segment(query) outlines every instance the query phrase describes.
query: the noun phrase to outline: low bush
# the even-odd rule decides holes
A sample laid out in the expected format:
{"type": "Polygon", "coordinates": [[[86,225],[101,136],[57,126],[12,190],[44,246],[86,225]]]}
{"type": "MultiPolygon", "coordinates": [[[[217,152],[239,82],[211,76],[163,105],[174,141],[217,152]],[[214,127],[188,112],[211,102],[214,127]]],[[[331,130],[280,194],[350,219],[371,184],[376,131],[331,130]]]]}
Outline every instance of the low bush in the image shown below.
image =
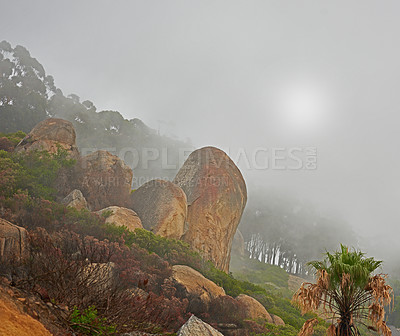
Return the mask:
{"type": "Polygon", "coordinates": [[[76,306],[71,314],[70,321],[70,325],[73,330],[86,335],[100,335],[98,336],[112,335],[116,333],[116,328],[113,326],[107,325],[107,322],[105,318],[99,318],[96,308],[93,306],[91,306],[81,312],[76,306]]]}
{"type": "Polygon", "coordinates": [[[8,152],[4,150],[0,150],[0,195],[7,198],[19,193],[26,193],[32,197],[41,198],[49,200],[53,200],[56,194],[55,183],[61,168],[70,168],[75,164],[75,160],[69,159],[66,151],[59,148],[57,153],[51,154],[45,151],[33,151],[26,153],[20,153],[8,152]]]}
{"type": "Polygon", "coordinates": [[[69,307],[72,315],[64,322],[68,325],[86,329],[91,332],[97,329],[92,325],[88,326],[83,323],[71,322],[73,318],[83,318],[85,314],[76,315],[76,311],[93,313],[90,307],[95,307],[102,325],[114,326],[116,331],[121,332],[137,330],[152,332],[177,330],[187,319],[187,300],[174,297],[176,289],[170,281],[171,269],[168,263],[155,254],[151,254],[135,245],[130,246],[106,240],[99,240],[93,237],[85,236],[66,230],[49,233],[44,229],[38,228],[30,233],[30,257],[17,273],[15,268],[9,272],[13,277],[13,281],[17,287],[30,291],[55,304],[69,307]]]}

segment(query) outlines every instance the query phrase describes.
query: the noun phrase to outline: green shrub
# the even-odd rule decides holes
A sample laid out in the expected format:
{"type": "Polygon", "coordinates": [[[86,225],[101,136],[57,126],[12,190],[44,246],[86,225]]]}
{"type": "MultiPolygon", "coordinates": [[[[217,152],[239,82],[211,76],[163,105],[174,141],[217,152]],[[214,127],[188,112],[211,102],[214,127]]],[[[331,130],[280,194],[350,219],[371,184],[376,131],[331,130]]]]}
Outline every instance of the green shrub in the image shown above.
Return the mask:
{"type": "Polygon", "coordinates": [[[288,287],[289,274],[285,270],[278,266],[265,263],[259,261],[255,259],[243,258],[237,258],[231,261],[231,268],[233,273],[235,277],[241,280],[248,281],[255,283],[272,290],[276,287],[287,289],[288,287]]]}
{"type": "Polygon", "coordinates": [[[96,308],[93,306],[91,306],[81,312],[76,306],[71,315],[70,321],[70,325],[72,329],[86,335],[111,335],[115,334],[116,330],[114,326],[107,325],[107,322],[105,318],[99,318],[96,308]]]}
{"type": "MultiPolygon", "coordinates": [[[[232,274],[228,274],[216,268],[212,262],[207,262],[203,261],[199,254],[191,249],[189,245],[181,241],[166,238],[156,235],[149,231],[142,229],[137,229],[133,232],[128,231],[127,228],[106,224],[105,226],[108,239],[113,240],[123,237],[126,244],[130,245],[135,244],[146,250],[150,253],[155,253],[171,264],[182,264],[187,265],[197,270],[207,278],[224,288],[226,294],[235,297],[242,293],[256,298],[270,313],[280,316],[289,326],[291,326],[298,331],[306,320],[316,316],[313,314],[308,314],[302,316],[299,309],[291,304],[290,300],[279,295],[269,292],[261,286],[247,281],[236,280],[232,274]]],[[[283,269],[282,272],[286,273],[283,269]]]]}
{"type": "Polygon", "coordinates": [[[267,323],[265,325],[265,329],[267,329],[267,332],[260,334],[255,334],[258,336],[296,336],[298,332],[292,325],[278,326],[273,324],[267,323]]]}
{"type": "Polygon", "coordinates": [[[0,138],[4,137],[11,141],[11,142],[14,146],[15,147],[26,135],[27,134],[22,131],[18,131],[14,133],[1,133],[0,131],[0,138]]]}
{"type": "Polygon", "coordinates": [[[52,200],[56,194],[54,184],[61,168],[70,168],[75,164],[75,160],[68,158],[68,153],[64,150],[59,148],[57,153],[51,154],[46,151],[33,151],[26,153],[17,153],[0,150],[0,196],[9,197],[22,191],[26,191],[31,197],[43,198],[48,200],[52,200]]]}
{"type": "Polygon", "coordinates": [[[105,219],[113,215],[113,211],[111,210],[106,210],[108,211],[103,211],[101,214],[101,216],[105,218],[105,219]]]}

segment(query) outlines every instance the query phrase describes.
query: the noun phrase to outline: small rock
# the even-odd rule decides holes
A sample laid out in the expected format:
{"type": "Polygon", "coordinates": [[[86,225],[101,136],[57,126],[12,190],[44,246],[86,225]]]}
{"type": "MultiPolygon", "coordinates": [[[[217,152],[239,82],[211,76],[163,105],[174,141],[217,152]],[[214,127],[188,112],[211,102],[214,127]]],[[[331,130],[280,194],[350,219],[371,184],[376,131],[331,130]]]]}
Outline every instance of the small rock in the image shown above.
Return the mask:
{"type": "Polygon", "coordinates": [[[284,326],[285,324],[285,322],[280,317],[276,315],[270,314],[274,324],[277,325],[284,326]]]}
{"type": "Polygon", "coordinates": [[[174,265],[172,268],[172,278],[177,282],[184,286],[187,292],[190,294],[198,296],[203,303],[207,304],[213,299],[225,295],[224,289],[202,275],[202,274],[188,266],[182,265],[174,265]]]}
{"type": "Polygon", "coordinates": [[[108,223],[112,223],[118,226],[123,226],[127,227],[129,231],[133,231],[138,228],[143,228],[141,220],[138,216],[135,211],[127,208],[115,206],[112,206],[105,208],[96,212],[97,214],[102,215],[109,212],[109,215],[104,222],[108,223]]]}
{"type": "Polygon", "coordinates": [[[63,204],[69,207],[72,207],[78,210],[84,209],[88,209],[88,205],[86,200],[81,191],[77,189],[75,189],[69,193],[61,202],[63,204]]]}
{"type": "Polygon", "coordinates": [[[189,319],[179,330],[177,334],[177,336],[222,336],[224,335],[212,327],[208,324],[204,322],[200,319],[193,315],[189,318],[189,319]]]}
{"type": "Polygon", "coordinates": [[[245,307],[245,318],[254,320],[263,319],[267,321],[269,323],[273,323],[272,317],[270,315],[263,305],[255,299],[249,296],[244,294],[241,294],[235,299],[244,305],[245,307]]]}

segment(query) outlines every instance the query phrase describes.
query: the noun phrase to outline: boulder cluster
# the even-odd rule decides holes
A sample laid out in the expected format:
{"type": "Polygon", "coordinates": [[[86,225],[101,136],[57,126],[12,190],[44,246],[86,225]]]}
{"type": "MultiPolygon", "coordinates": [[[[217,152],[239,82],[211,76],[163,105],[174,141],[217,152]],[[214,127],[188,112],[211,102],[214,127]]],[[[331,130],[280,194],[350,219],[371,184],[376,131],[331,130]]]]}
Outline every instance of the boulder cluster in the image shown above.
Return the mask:
{"type": "MultiPolygon", "coordinates": [[[[135,191],[131,190],[133,175],[132,169],[118,157],[106,151],[97,151],[81,157],[77,148],[75,131],[71,123],[62,119],[49,118],[39,123],[16,147],[15,151],[45,150],[55,154],[61,148],[67,151],[68,155],[77,161],[73,172],[60,172],[58,187],[60,201],[65,205],[79,209],[87,209],[106,217],[106,222],[125,227],[133,231],[138,228],[143,228],[163,237],[183,240],[223,271],[229,272],[230,255],[233,242],[235,250],[240,254],[244,253],[244,243],[242,235],[237,230],[247,199],[246,184],[240,171],[226,153],[216,147],[205,147],[192,152],[177,174],[173,181],[153,180],[144,184],[135,191]]],[[[190,267],[181,265],[174,265],[172,279],[182,285],[188,294],[197,296],[205,305],[212,300],[226,294],[223,289],[190,267]]],[[[2,219],[0,225],[0,259],[11,255],[19,258],[24,256],[26,247],[26,231],[2,219]]],[[[279,317],[271,316],[257,300],[245,295],[240,295],[235,299],[244,305],[247,319],[263,319],[271,323],[280,324],[284,322],[279,317]]],[[[182,327],[180,335],[195,334],[191,329],[208,328],[192,317],[187,326],[182,327]]]]}
{"type": "Polygon", "coordinates": [[[195,250],[202,254],[205,259],[210,260],[222,271],[229,271],[230,254],[233,240],[247,200],[246,184],[240,171],[226,153],[214,147],[205,147],[192,152],[177,174],[174,181],[152,180],[144,184],[135,191],[131,190],[133,171],[118,157],[106,151],[99,150],[84,156],[80,155],[76,145],[76,135],[72,124],[66,120],[49,118],[36,125],[17,147],[15,151],[45,150],[55,154],[59,148],[66,150],[69,156],[77,161],[73,172],[60,173],[58,187],[62,203],[78,209],[86,208],[100,214],[105,212],[109,215],[105,221],[125,226],[129,229],[143,228],[161,236],[185,241],[195,250]]]}

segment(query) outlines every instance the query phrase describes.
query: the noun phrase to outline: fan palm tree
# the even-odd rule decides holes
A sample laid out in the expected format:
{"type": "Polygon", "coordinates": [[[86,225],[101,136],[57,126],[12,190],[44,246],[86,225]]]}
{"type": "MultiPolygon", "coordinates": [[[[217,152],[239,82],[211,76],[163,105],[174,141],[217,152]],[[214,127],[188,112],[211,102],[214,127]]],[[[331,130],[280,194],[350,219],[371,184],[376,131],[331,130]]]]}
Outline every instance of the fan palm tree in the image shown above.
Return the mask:
{"type": "MultiPolygon", "coordinates": [[[[364,253],[354,250],[349,251],[346,246],[341,245],[341,249],[333,253],[326,252],[325,261],[313,261],[308,263],[314,270],[316,275],[317,283],[304,283],[293,297],[293,302],[299,305],[303,314],[310,311],[318,313],[331,323],[328,332],[329,336],[360,336],[357,325],[361,324],[366,326],[370,329],[381,333],[385,336],[391,336],[391,331],[384,320],[385,315],[384,306],[390,305],[393,295],[393,289],[385,283],[386,275],[373,273],[381,266],[382,261],[378,261],[373,258],[366,258],[364,253]]],[[[316,318],[306,321],[298,336],[307,336],[313,334],[313,326],[319,322],[316,318]]]]}

